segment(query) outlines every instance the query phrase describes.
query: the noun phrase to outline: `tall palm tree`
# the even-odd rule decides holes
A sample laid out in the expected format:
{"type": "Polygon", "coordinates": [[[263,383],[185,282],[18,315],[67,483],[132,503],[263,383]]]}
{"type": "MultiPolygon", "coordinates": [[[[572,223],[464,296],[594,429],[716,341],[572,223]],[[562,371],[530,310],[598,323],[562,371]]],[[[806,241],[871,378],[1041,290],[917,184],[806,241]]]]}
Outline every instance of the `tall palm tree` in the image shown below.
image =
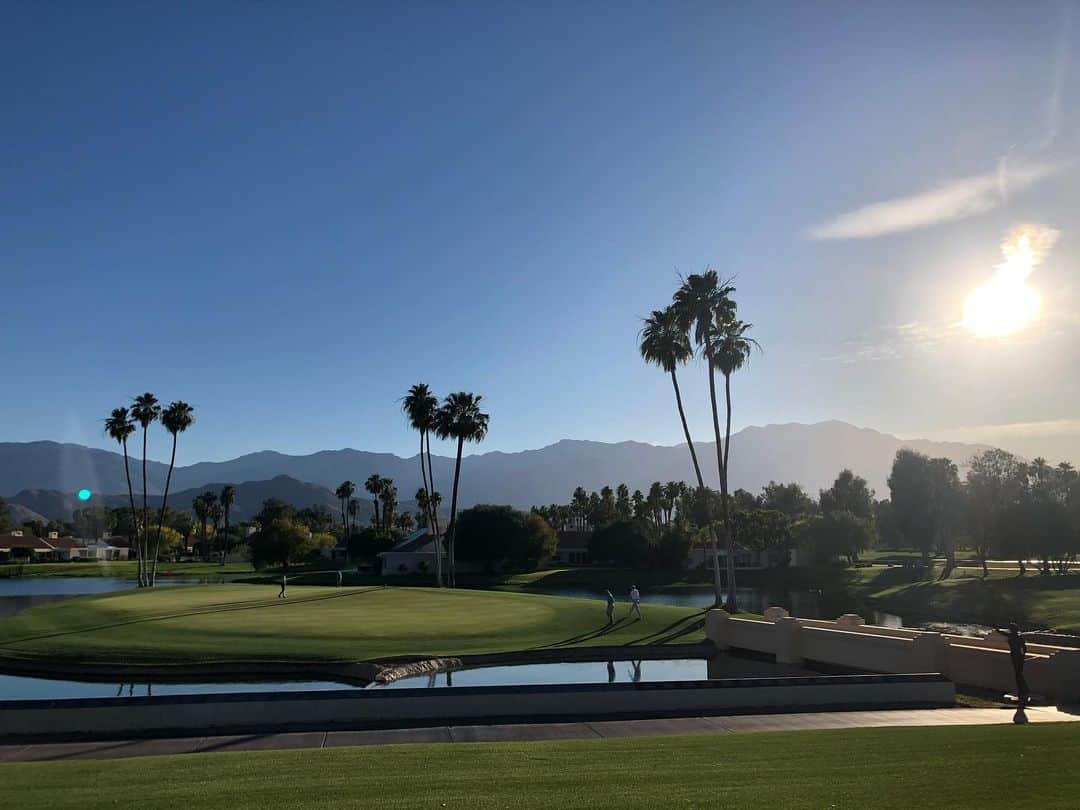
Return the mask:
{"type": "Polygon", "coordinates": [[[346,510],[349,517],[349,531],[350,537],[356,530],[357,518],[359,511],[359,504],[357,499],[350,497],[347,502],[346,510]]]}
{"type": "Polygon", "coordinates": [[[387,532],[392,528],[396,509],[398,492],[396,487],[393,483],[393,479],[387,478],[383,478],[381,483],[380,492],[380,498],[382,505],[382,529],[387,532]]]}
{"type": "MultiPolygon", "coordinates": [[[[161,408],[156,397],[151,393],[147,392],[135,398],[131,410],[131,415],[134,421],[142,427],[143,434],[142,439],[143,449],[142,470],[143,510],[142,530],[143,528],[142,549],[143,567],[146,568],[149,549],[149,516],[147,482],[147,437],[149,425],[158,419],[161,413],[161,408]]],[[[144,584],[149,585],[148,580],[144,584]]]]}
{"type": "Polygon", "coordinates": [[[211,493],[207,492],[196,496],[192,502],[192,507],[200,528],[200,538],[204,546],[204,551],[208,552],[209,546],[207,527],[211,505],[208,497],[211,493]]]}
{"type": "Polygon", "coordinates": [[[380,526],[380,518],[379,499],[382,487],[382,478],[377,474],[372,474],[365,482],[364,486],[366,491],[372,495],[374,500],[374,523],[377,530],[380,526]]]}
{"type": "Polygon", "coordinates": [[[217,551],[222,553],[221,562],[224,563],[224,539],[220,537],[219,528],[224,515],[224,510],[216,495],[215,495],[210,507],[208,514],[213,530],[213,540],[217,551]]]}
{"type": "Polygon", "coordinates": [[[736,305],[732,298],[735,288],[729,281],[721,281],[715,271],[708,270],[701,274],[692,274],[685,278],[673,297],[673,306],[680,326],[688,336],[692,333],[694,342],[701,348],[707,362],[710,401],[716,448],[718,474],[721,490],[721,515],[724,528],[727,553],[727,597],[724,607],[732,612],[737,610],[732,530],[727,499],[727,482],[725,466],[725,448],[721,437],[716,392],[714,352],[719,334],[735,319],[736,305]]]}
{"type": "Polygon", "coordinates": [[[172,447],[170,461],[159,516],[158,527],[153,552],[148,555],[147,563],[149,567],[148,578],[148,585],[154,587],[156,579],[157,556],[161,541],[162,531],[171,480],[171,475],[174,469],[178,435],[188,429],[194,422],[193,407],[182,401],[175,401],[159,413],[162,424],[172,437],[172,447]]]}
{"type": "MultiPolygon", "coordinates": [[[[219,496],[219,500],[223,510],[224,526],[224,541],[227,546],[230,542],[229,536],[230,522],[230,515],[231,509],[235,501],[235,495],[236,491],[234,485],[225,485],[222,490],[219,496]]],[[[226,551],[230,550],[226,547],[226,551]]],[[[224,557],[222,562],[224,563],[224,557]]]]}
{"type": "MultiPolygon", "coordinates": [[[[698,484],[699,491],[704,492],[705,486],[695,447],[689,430],[676,371],[678,366],[687,362],[693,357],[693,348],[679,312],[672,305],[662,310],[655,310],[644,322],[640,335],[640,354],[646,362],[659,366],[670,375],[676,400],[677,408],[698,484]]],[[[719,604],[722,596],[718,552],[718,539],[708,511],[705,517],[709,526],[713,557],[714,593],[715,604],[719,604]]],[[[705,497],[704,502],[708,505],[709,499],[705,497]]]]}
{"type": "Polygon", "coordinates": [[[341,506],[341,512],[343,528],[344,542],[348,544],[348,539],[351,534],[346,512],[347,506],[356,490],[355,484],[352,481],[348,480],[341,483],[335,491],[335,496],[340,500],[341,506]]]}
{"type": "MultiPolygon", "coordinates": [[[[114,409],[105,421],[105,433],[122,446],[131,512],[133,534],[138,532],[138,521],[130,473],[127,443],[129,437],[136,430],[127,408],[123,407],[114,409]]],[[[139,586],[143,588],[145,584],[141,551],[136,537],[131,537],[135,543],[139,586]]]]}
{"type": "Polygon", "coordinates": [[[752,350],[756,348],[760,351],[760,344],[754,339],[747,336],[753,325],[734,319],[719,336],[713,351],[714,363],[724,376],[725,386],[726,419],[723,468],[726,476],[729,468],[728,462],[730,447],[730,436],[732,411],[731,396],[731,378],[734,373],[748,364],[752,350]]]}
{"type": "MultiPolygon", "coordinates": [[[[420,434],[420,452],[419,456],[425,495],[423,506],[431,531],[438,537],[437,519],[431,512],[430,494],[434,487],[431,465],[429,434],[434,430],[436,417],[438,410],[438,401],[427,384],[421,383],[412,386],[403,401],[403,408],[409,419],[411,427],[420,434]],[[427,458],[425,469],[425,446],[427,458]]],[[[435,573],[437,586],[442,588],[442,566],[441,555],[436,554],[435,573]]]]}
{"type": "Polygon", "coordinates": [[[481,395],[465,392],[457,392],[447,396],[438,412],[435,429],[437,436],[442,439],[457,439],[457,445],[454,478],[452,493],[450,523],[448,529],[448,544],[449,584],[451,588],[456,586],[455,536],[461,462],[463,446],[466,441],[479,443],[486,435],[489,425],[489,415],[480,410],[481,395]]]}

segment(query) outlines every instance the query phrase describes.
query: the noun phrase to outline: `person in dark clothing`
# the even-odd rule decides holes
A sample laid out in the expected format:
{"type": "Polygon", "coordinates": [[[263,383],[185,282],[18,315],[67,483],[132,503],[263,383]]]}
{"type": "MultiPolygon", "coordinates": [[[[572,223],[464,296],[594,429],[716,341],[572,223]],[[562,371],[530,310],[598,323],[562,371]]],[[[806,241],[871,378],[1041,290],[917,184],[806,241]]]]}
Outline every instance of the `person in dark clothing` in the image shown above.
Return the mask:
{"type": "Polygon", "coordinates": [[[1018,698],[1023,704],[1029,696],[1029,689],[1023,672],[1026,655],[1026,643],[1019,631],[1017,623],[1011,623],[1008,630],[1007,637],[1012,665],[1017,685],[1018,698]]]}

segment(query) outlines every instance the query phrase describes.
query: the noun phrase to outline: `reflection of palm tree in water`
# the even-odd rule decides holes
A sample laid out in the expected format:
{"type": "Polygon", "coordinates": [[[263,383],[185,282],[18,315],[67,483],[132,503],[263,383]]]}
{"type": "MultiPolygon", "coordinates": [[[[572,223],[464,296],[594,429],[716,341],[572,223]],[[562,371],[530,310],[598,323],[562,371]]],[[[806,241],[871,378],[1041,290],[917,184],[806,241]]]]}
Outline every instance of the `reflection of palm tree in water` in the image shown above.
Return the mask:
{"type": "Polygon", "coordinates": [[[642,674],[641,672],[642,660],[630,662],[632,667],[630,674],[631,681],[636,683],[641,681],[642,674]]]}
{"type": "Polygon", "coordinates": [[[616,672],[613,661],[609,660],[607,663],[607,669],[608,683],[614,683],[616,676],[616,672]]]}
{"type": "Polygon", "coordinates": [[[432,672],[428,676],[427,688],[434,688],[436,685],[437,672],[432,672]]]}

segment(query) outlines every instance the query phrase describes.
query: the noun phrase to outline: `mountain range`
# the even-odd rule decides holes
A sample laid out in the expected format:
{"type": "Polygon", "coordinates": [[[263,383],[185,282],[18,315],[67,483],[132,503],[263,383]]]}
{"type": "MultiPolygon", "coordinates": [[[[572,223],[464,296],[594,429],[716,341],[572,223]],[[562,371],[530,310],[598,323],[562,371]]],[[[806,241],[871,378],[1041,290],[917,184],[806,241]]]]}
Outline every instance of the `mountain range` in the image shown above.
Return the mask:
{"type": "MultiPolygon", "coordinates": [[[[612,443],[564,439],[543,448],[513,453],[494,451],[466,456],[462,463],[460,506],[481,502],[508,503],[524,509],[532,505],[567,502],[576,485],[591,490],[624,482],[632,489],[646,490],[652,481],[693,480],[694,475],[686,445],[660,446],[631,441],[612,443]]],[[[865,478],[881,497],[887,494],[886,480],[896,451],[906,446],[934,456],[947,456],[962,466],[985,445],[901,439],[889,434],[836,421],[811,424],[788,423],[746,428],[731,436],[731,486],[756,492],[770,480],[799,482],[811,493],[830,485],[840,469],[849,468],[865,478]]],[[[246,486],[243,505],[237,500],[237,520],[257,512],[263,497],[280,497],[301,506],[324,503],[337,513],[338,503],[331,491],[346,478],[357,483],[361,496],[363,482],[371,473],[393,478],[403,503],[422,485],[417,456],[404,458],[391,454],[345,449],[295,456],[267,450],[220,462],[201,462],[174,469],[169,502],[185,509],[197,492],[229,482],[246,486]]],[[[0,443],[0,494],[10,501],[49,517],[75,507],[74,493],[86,487],[112,505],[125,504],[127,487],[122,454],[78,445],[43,441],[24,443],[0,443]]],[[[454,459],[435,455],[433,462],[436,487],[449,505],[454,459]]],[[[697,442],[696,446],[706,484],[718,487],[714,442],[697,442]]],[[[158,495],[163,488],[168,465],[150,461],[147,466],[148,491],[158,495]]],[[[133,461],[131,471],[136,492],[141,491],[141,463],[133,461]]]]}

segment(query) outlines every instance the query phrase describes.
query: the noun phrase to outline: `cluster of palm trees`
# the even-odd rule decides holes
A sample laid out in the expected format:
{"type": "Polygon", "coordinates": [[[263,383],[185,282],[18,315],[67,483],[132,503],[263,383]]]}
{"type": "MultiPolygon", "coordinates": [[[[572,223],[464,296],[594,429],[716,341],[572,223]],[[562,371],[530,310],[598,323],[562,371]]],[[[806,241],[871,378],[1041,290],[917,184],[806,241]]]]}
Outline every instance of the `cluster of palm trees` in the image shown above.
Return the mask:
{"type": "MultiPolygon", "coordinates": [[[[721,495],[721,521],[727,552],[727,595],[724,605],[728,611],[737,611],[733,538],[728,493],[729,445],[732,413],[731,376],[748,363],[752,350],[759,345],[748,334],[752,326],[738,319],[734,285],[720,279],[714,270],[686,277],[674,294],[670,305],[646,317],[640,336],[639,349],[644,360],[659,367],[670,375],[680,418],[700,491],[706,488],[686,418],[676,369],[698,355],[706,361],[709,394],[716,447],[717,466],[721,495]],[[716,371],[723,375],[726,418],[722,437],[717,400],[716,371]]],[[[719,543],[714,522],[709,519],[713,557],[715,601],[720,604],[722,594],[718,554],[719,543]]]]}
{"type": "Polygon", "coordinates": [[[457,446],[446,549],[448,570],[445,583],[453,588],[456,584],[455,534],[462,453],[465,442],[481,442],[487,434],[490,416],[480,410],[481,396],[467,391],[448,394],[441,405],[427,384],[420,383],[411,387],[402,401],[402,407],[412,428],[418,432],[420,439],[420,461],[423,484],[423,498],[417,492],[417,501],[425,513],[428,525],[436,538],[435,573],[437,586],[443,587],[444,577],[439,541],[441,536],[437,512],[441,497],[435,489],[431,456],[430,437],[433,432],[440,439],[456,440],[457,446]]]}
{"type": "Polygon", "coordinates": [[[160,547],[168,493],[175,462],[178,435],[186,431],[194,422],[194,409],[184,401],[176,401],[163,408],[154,394],[148,392],[134,398],[131,406],[114,409],[105,421],[105,433],[122,446],[135,537],[131,538],[136,552],[139,587],[153,587],[156,581],[157,556],[160,547]],[[172,449],[158,521],[155,539],[151,547],[151,526],[147,484],[147,466],[148,432],[150,425],[159,420],[172,438],[172,449]],[[138,428],[142,428],[142,511],[137,511],[129,464],[128,441],[138,428]]]}
{"type": "Polygon", "coordinates": [[[200,527],[200,535],[208,557],[210,553],[210,537],[214,538],[217,542],[218,549],[222,554],[221,561],[224,565],[224,556],[228,549],[231,508],[234,504],[236,491],[233,485],[225,485],[219,494],[209,490],[195,497],[192,503],[192,507],[200,527]],[[213,530],[212,535],[208,534],[208,524],[213,530]],[[219,535],[219,527],[223,529],[223,533],[219,535]]]}
{"type": "MultiPolygon", "coordinates": [[[[398,491],[392,479],[373,473],[364,483],[365,490],[373,496],[373,513],[372,524],[379,532],[387,532],[394,528],[405,532],[412,524],[412,516],[407,514],[396,514],[398,491]]],[[[356,484],[350,480],[346,480],[335,489],[335,496],[340,500],[343,531],[346,538],[352,536],[356,531],[359,502],[353,497],[357,491],[356,484]]]]}

